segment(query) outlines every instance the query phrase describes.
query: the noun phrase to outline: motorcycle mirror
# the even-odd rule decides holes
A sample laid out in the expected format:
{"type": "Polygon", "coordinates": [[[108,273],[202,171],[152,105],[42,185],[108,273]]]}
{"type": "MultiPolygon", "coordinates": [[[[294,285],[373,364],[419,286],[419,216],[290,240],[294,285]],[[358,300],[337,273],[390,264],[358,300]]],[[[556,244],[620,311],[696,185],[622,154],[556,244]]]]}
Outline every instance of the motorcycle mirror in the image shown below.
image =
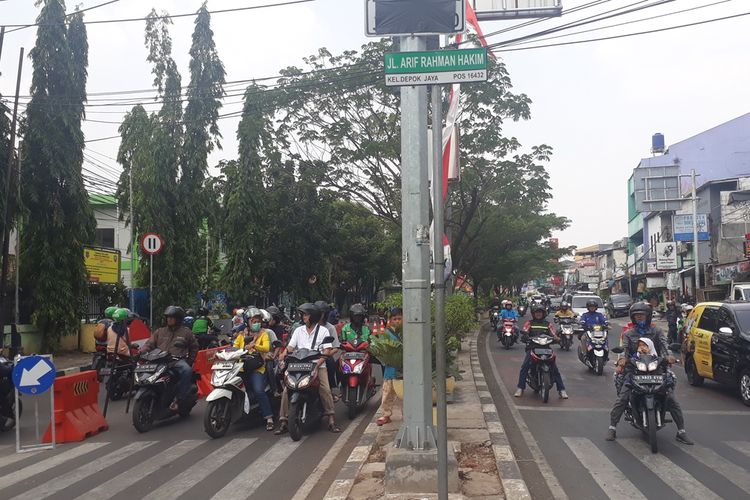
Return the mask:
{"type": "Polygon", "coordinates": [[[616,347],[611,348],[611,352],[615,353],[616,354],[620,354],[624,353],[624,349],[622,347],[618,346],[616,347]]]}

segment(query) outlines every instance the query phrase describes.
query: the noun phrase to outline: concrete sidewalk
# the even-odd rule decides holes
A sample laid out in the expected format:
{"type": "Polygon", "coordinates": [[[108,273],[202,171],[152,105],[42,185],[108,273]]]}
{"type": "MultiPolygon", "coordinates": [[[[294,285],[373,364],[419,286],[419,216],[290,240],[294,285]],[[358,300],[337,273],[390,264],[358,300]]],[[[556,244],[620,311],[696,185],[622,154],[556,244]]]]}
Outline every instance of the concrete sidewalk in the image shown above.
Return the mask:
{"type": "MultiPolygon", "coordinates": [[[[451,494],[449,498],[462,499],[530,498],[525,484],[522,480],[480,369],[476,353],[476,339],[478,332],[474,330],[464,341],[458,356],[458,365],[462,380],[457,381],[452,401],[447,408],[449,453],[455,453],[459,469],[460,493],[451,494]]],[[[410,494],[386,495],[384,480],[386,451],[392,444],[403,419],[399,405],[394,409],[393,422],[379,428],[375,422],[376,414],[325,497],[331,500],[420,499],[436,497],[436,490],[410,494]]]]}

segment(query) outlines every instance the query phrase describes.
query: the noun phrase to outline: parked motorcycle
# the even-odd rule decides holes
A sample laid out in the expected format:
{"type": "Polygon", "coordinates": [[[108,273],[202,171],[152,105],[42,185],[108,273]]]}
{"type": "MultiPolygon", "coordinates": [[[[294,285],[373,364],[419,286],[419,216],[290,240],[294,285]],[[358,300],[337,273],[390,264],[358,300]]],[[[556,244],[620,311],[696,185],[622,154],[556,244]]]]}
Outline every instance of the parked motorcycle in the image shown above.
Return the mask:
{"type": "Polygon", "coordinates": [[[531,348],[530,351],[532,363],[527,376],[527,384],[536,392],[540,393],[544,403],[548,403],[550,390],[552,386],[552,366],[556,358],[556,356],[551,346],[554,340],[551,336],[545,335],[539,335],[528,339],[531,348]]]}
{"type": "MultiPolygon", "coordinates": [[[[246,387],[240,374],[243,369],[245,358],[251,354],[243,349],[228,348],[216,353],[212,369],[211,381],[213,389],[206,399],[207,405],[204,414],[204,430],[211,438],[219,438],[225,435],[232,422],[249,416],[255,413],[261,418],[260,406],[253,392],[246,387]]],[[[269,400],[273,400],[273,394],[268,383],[265,390],[269,400]]]]}
{"type": "Polygon", "coordinates": [[[590,329],[584,329],[578,349],[578,354],[579,360],[591,370],[598,375],[602,375],[605,363],[608,361],[608,332],[605,325],[595,325],[590,329]]]}
{"type": "Polygon", "coordinates": [[[195,381],[199,378],[198,374],[193,373],[193,382],[187,400],[181,403],[175,412],[170,407],[177,394],[177,379],[170,369],[170,364],[181,359],[159,349],[155,349],[141,355],[138,363],[135,367],[135,384],[136,392],[132,418],[134,427],[141,433],[149,431],[155,422],[167,419],[176,415],[187,417],[197,402],[197,394],[198,390],[195,381]]]}
{"type": "MultiPolygon", "coordinates": [[[[100,383],[104,383],[109,395],[110,400],[115,401],[120,399],[127,395],[133,386],[133,379],[135,364],[133,357],[118,355],[108,352],[104,358],[104,364],[97,369],[97,377],[100,383]]],[[[138,350],[137,346],[131,346],[131,356],[137,354],[138,350]]]]}
{"type": "Polygon", "coordinates": [[[342,353],[339,359],[339,378],[342,384],[343,400],[347,408],[347,415],[350,420],[355,418],[358,412],[363,409],[368,400],[375,394],[375,380],[372,373],[371,355],[367,350],[370,344],[357,338],[341,344],[342,353]]]}
{"type": "MultiPolygon", "coordinates": [[[[637,358],[628,360],[632,370],[631,387],[631,398],[625,414],[626,421],[630,421],[631,425],[645,433],[648,438],[652,453],[658,453],[658,445],[655,433],[671,421],[666,418],[666,398],[670,383],[670,379],[667,374],[667,366],[666,359],[648,354],[639,354],[637,358]]],[[[616,347],[612,352],[623,353],[622,348],[616,347]]]]}
{"type": "Polygon", "coordinates": [[[497,330],[498,341],[501,341],[506,350],[510,349],[517,339],[518,335],[516,325],[516,321],[511,319],[504,319],[502,325],[497,330]]]}
{"type": "Polygon", "coordinates": [[[573,338],[575,334],[574,329],[575,320],[572,318],[561,317],[563,318],[555,318],[555,322],[560,325],[559,338],[560,336],[560,345],[561,349],[568,351],[570,350],[573,344],[573,338]]]}
{"type": "MultiPolygon", "coordinates": [[[[321,356],[318,350],[298,349],[286,357],[286,372],[284,378],[289,399],[288,422],[288,428],[290,436],[294,441],[299,441],[302,437],[304,431],[312,431],[318,425],[323,416],[323,409],[319,393],[318,360],[321,356]]],[[[331,343],[334,339],[327,336],[322,343],[331,343]]]]}
{"type": "MultiPolygon", "coordinates": [[[[15,391],[11,376],[14,366],[14,362],[0,354],[0,431],[9,431],[13,429],[16,423],[15,416],[15,391]]],[[[22,411],[22,404],[19,398],[19,416],[22,411]]]]}

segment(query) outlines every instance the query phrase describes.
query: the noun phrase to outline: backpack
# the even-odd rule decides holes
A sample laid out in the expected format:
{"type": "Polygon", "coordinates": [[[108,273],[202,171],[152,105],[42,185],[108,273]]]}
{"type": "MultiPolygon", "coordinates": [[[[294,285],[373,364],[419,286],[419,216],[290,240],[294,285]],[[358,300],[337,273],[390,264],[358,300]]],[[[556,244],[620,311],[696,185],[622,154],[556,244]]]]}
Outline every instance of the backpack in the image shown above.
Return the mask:
{"type": "Polygon", "coordinates": [[[93,334],[95,339],[99,341],[107,341],[107,330],[112,324],[111,320],[107,319],[102,319],[96,323],[93,334]]]}

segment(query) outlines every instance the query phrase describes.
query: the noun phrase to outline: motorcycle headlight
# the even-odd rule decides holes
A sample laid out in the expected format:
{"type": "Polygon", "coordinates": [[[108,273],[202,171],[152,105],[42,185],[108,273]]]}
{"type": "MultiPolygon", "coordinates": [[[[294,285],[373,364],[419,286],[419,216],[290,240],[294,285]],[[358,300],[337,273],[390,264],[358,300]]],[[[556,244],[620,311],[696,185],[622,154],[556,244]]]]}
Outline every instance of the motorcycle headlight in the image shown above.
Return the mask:
{"type": "Polygon", "coordinates": [[[655,371],[658,367],[659,364],[657,360],[650,362],[648,365],[648,371],[655,371]]]}
{"type": "Polygon", "coordinates": [[[298,389],[304,389],[309,385],[311,380],[311,376],[307,375],[300,379],[300,380],[297,386],[298,389]]]}
{"type": "Polygon", "coordinates": [[[162,365],[158,368],[157,368],[156,372],[148,378],[147,382],[150,383],[155,383],[158,379],[165,371],[167,367],[166,365],[162,365]]]}
{"type": "Polygon", "coordinates": [[[361,374],[363,370],[364,364],[365,363],[360,363],[353,368],[353,373],[356,374],[361,374]]]}
{"type": "Polygon", "coordinates": [[[638,371],[644,372],[649,371],[645,362],[638,361],[637,363],[636,361],[636,367],[638,371]]]}

